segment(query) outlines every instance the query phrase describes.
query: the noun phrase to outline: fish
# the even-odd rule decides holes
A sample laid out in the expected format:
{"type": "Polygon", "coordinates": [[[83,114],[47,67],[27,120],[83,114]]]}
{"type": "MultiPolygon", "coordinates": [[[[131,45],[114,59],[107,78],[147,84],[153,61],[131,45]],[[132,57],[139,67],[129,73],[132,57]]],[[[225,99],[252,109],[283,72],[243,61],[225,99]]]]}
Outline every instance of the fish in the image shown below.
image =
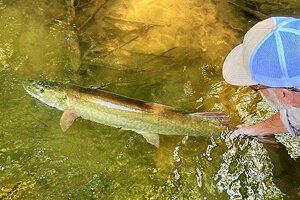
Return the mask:
{"type": "Polygon", "coordinates": [[[196,136],[209,136],[214,135],[224,129],[229,122],[229,116],[222,112],[199,112],[195,113],[176,109],[169,106],[156,103],[143,101],[141,100],[120,95],[104,90],[80,86],[72,84],[67,84],[59,82],[46,80],[24,80],[23,85],[24,89],[33,97],[50,106],[62,111],[63,113],[60,119],[60,126],[63,132],[67,131],[73,123],[78,117],[119,129],[133,131],[143,136],[147,142],[159,148],[159,135],[173,135],[196,136]]]}

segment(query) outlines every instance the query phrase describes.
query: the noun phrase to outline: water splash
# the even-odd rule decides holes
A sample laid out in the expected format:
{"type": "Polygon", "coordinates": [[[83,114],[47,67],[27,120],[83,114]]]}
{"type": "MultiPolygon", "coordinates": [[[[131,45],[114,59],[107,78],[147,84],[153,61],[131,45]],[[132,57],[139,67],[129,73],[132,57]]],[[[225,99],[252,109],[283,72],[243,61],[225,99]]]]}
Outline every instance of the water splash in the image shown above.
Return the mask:
{"type": "Polygon", "coordinates": [[[212,149],[216,147],[217,145],[215,141],[214,137],[211,136],[210,138],[211,144],[208,144],[206,151],[203,155],[204,156],[209,160],[212,160],[211,153],[212,149]]]}
{"type": "MultiPolygon", "coordinates": [[[[185,145],[188,139],[188,136],[185,136],[179,143],[175,148],[173,152],[173,158],[176,163],[180,164],[182,159],[179,154],[179,152],[181,148],[181,147],[184,143],[185,145]]],[[[181,176],[179,172],[179,168],[175,168],[173,171],[175,181],[178,181],[179,180],[181,176]]]]}
{"type": "Polygon", "coordinates": [[[185,83],[184,84],[184,92],[186,96],[192,96],[196,93],[195,92],[192,86],[192,82],[190,80],[185,83]]]}
{"type": "Polygon", "coordinates": [[[180,162],[181,159],[178,152],[180,148],[180,146],[176,146],[178,147],[175,147],[173,154],[173,157],[176,162],[180,162]]]}
{"type": "Polygon", "coordinates": [[[203,173],[199,170],[201,169],[196,168],[196,178],[197,184],[199,188],[202,188],[203,183],[202,182],[202,177],[203,173]]]}
{"type": "Polygon", "coordinates": [[[300,156],[300,138],[298,137],[293,137],[288,133],[284,134],[280,134],[276,135],[276,139],[278,139],[280,143],[282,143],[286,148],[291,158],[296,159],[300,156]]]}
{"type": "Polygon", "coordinates": [[[175,180],[178,181],[180,177],[180,175],[178,171],[178,169],[176,169],[173,171],[175,180]]]}
{"type": "Polygon", "coordinates": [[[227,151],[222,154],[223,162],[220,166],[219,170],[215,177],[215,180],[217,183],[218,190],[221,192],[226,191],[230,198],[231,199],[240,199],[244,198],[251,199],[258,199],[281,198],[283,197],[283,195],[279,188],[274,184],[273,180],[273,166],[268,155],[268,153],[261,143],[258,142],[257,139],[252,139],[248,138],[244,139],[240,137],[237,140],[229,142],[227,151]]]}

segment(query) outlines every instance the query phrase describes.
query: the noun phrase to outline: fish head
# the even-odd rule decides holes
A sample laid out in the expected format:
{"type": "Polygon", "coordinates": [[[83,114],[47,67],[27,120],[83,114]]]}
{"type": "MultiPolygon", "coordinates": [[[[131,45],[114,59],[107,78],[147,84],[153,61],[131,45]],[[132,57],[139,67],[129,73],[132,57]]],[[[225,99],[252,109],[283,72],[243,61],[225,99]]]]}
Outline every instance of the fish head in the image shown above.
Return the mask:
{"type": "Polygon", "coordinates": [[[64,110],[67,105],[67,86],[64,84],[57,82],[50,81],[30,80],[27,80],[23,81],[23,86],[26,91],[32,96],[43,102],[50,106],[55,107],[61,110],[64,110]]]}

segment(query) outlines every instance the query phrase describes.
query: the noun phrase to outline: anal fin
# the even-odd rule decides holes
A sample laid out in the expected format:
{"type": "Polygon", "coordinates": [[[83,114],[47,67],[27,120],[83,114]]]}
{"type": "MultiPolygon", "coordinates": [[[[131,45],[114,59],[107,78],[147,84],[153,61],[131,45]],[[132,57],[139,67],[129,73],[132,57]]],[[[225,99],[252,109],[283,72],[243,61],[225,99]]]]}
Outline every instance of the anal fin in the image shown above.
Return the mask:
{"type": "Polygon", "coordinates": [[[65,132],[72,124],[78,116],[76,114],[73,110],[68,108],[69,109],[64,110],[64,112],[60,120],[60,126],[62,130],[63,131],[65,132]]]}
{"type": "Polygon", "coordinates": [[[159,135],[154,133],[150,133],[142,132],[144,133],[140,133],[146,140],[147,142],[153,145],[158,148],[159,148],[159,135]]]}

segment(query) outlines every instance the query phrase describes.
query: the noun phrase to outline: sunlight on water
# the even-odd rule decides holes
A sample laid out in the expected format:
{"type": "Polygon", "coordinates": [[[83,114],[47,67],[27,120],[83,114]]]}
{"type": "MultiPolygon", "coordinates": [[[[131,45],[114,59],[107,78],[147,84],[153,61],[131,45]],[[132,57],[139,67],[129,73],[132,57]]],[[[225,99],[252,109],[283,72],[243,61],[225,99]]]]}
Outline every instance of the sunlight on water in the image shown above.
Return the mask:
{"type": "Polygon", "coordinates": [[[254,139],[240,139],[239,141],[232,143],[227,143],[228,150],[222,155],[224,163],[220,164],[220,168],[215,178],[219,190],[227,192],[231,199],[241,199],[245,198],[250,199],[263,199],[282,198],[283,196],[279,188],[277,188],[273,181],[273,174],[272,172],[273,166],[270,162],[270,157],[269,159],[268,153],[263,147],[263,145],[254,139]]]}
{"type": "Polygon", "coordinates": [[[288,151],[288,152],[291,157],[292,158],[297,159],[300,155],[300,148],[299,150],[300,144],[300,140],[299,138],[295,138],[293,137],[289,134],[283,134],[281,135],[277,135],[276,138],[277,139],[285,146],[288,151]]]}
{"type": "Polygon", "coordinates": [[[252,138],[240,138],[231,142],[225,142],[225,137],[233,130],[229,129],[215,137],[161,136],[161,147],[156,149],[145,141],[142,136],[133,132],[116,129],[78,118],[66,133],[61,132],[59,122],[62,112],[47,106],[27,95],[22,86],[22,79],[50,79],[103,89],[147,101],[161,103],[181,109],[194,112],[211,111],[226,112],[231,118],[231,125],[251,124],[267,118],[275,112],[258,94],[246,88],[231,87],[223,81],[221,73],[222,64],[227,53],[236,45],[242,41],[243,33],[261,17],[283,13],[297,16],[298,1],[267,1],[253,0],[249,1],[189,0],[185,1],[171,0],[110,0],[91,0],[17,1],[0,0],[0,139],[0,199],[264,199],[299,199],[299,140],[286,135],[275,136],[281,143],[264,143],[252,138]],[[256,9],[254,13],[249,8],[256,9]]]}
{"type": "MultiPolygon", "coordinates": [[[[138,70],[145,69],[150,69],[154,63],[158,60],[166,61],[170,58],[180,62],[180,57],[185,53],[184,57],[189,57],[193,55],[195,58],[201,57],[209,63],[214,63],[219,66],[223,59],[224,52],[228,52],[232,44],[238,42],[232,29],[226,28],[222,22],[216,20],[216,16],[215,5],[209,0],[200,4],[192,0],[187,1],[184,3],[176,3],[171,0],[155,1],[139,0],[125,1],[115,1],[114,6],[107,10],[104,15],[95,15],[96,23],[90,25],[89,29],[94,30],[100,25],[104,26],[102,31],[85,33],[83,39],[88,41],[95,40],[101,35],[101,45],[96,44],[90,47],[90,52],[83,57],[83,62],[88,62],[96,64],[104,62],[113,67],[124,68],[134,68],[138,70]],[[217,30],[222,30],[223,34],[212,34],[217,30]],[[94,56],[102,52],[107,52],[102,56],[94,56]],[[97,23],[99,18],[104,24],[97,23]],[[208,36],[211,40],[206,40],[208,36]]],[[[94,10],[88,8],[87,7],[86,11],[94,10]]]]}

